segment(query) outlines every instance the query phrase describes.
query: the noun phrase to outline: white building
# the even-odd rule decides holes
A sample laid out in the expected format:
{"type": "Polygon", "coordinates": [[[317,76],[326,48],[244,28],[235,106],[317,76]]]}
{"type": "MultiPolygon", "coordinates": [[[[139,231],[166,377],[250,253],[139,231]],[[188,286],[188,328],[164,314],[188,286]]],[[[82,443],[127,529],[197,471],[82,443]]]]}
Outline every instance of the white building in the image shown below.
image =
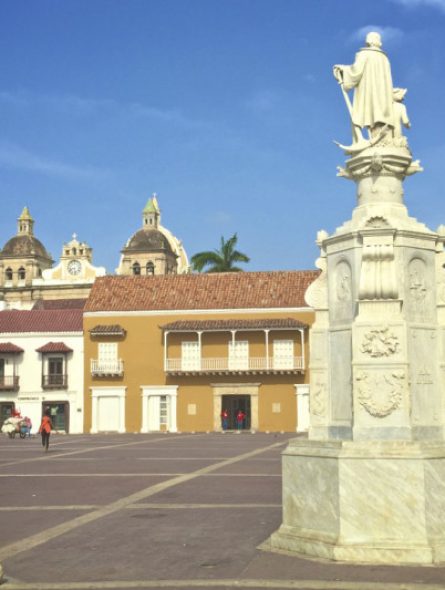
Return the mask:
{"type": "MultiPolygon", "coordinates": [[[[0,311],[0,425],[14,409],[32,420],[33,427],[32,431],[37,432],[43,411],[49,406],[55,430],[80,434],[83,430],[83,338],[82,323],[83,311],[76,302],[69,300],[64,308],[53,309],[11,310],[0,311]]],[[[64,301],[58,301],[60,307],[64,301]]]]}

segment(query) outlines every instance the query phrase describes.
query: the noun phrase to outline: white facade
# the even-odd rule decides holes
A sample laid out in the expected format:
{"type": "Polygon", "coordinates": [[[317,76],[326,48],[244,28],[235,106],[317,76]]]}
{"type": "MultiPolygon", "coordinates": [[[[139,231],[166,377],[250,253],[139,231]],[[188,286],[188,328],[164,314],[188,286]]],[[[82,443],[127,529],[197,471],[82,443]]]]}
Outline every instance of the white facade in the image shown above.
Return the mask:
{"type": "Polygon", "coordinates": [[[14,403],[16,409],[24,416],[28,416],[33,423],[32,434],[37,432],[41,421],[42,409],[46,404],[50,406],[54,423],[58,404],[66,409],[67,426],[64,430],[70,433],[83,433],[83,386],[84,382],[83,351],[83,333],[78,332],[4,333],[0,333],[0,344],[11,343],[21,348],[24,352],[17,354],[0,353],[0,359],[4,360],[3,366],[5,377],[15,375],[18,379],[18,391],[0,389],[0,404],[14,403]],[[63,382],[67,388],[53,385],[49,388],[45,387],[44,375],[48,375],[48,359],[62,359],[63,382]],[[61,353],[41,353],[36,350],[50,342],[63,342],[73,352],[61,353]]]}

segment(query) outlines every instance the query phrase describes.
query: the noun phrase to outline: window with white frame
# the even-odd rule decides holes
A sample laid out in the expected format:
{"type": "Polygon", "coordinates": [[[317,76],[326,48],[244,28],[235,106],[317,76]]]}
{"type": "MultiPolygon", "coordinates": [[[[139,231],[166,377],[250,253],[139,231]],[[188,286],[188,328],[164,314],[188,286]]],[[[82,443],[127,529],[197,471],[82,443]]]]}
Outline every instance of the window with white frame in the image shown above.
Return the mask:
{"type": "Polygon", "coordinates": [[[200,347],[198,341],[183,341],[181,347],[181,356],[182,370],[200,370],[200,347]]]}
{"type": "Polygon", "coordinates": [[[248,341],[229,341],[229,370],[247,370],[249,367],[249,345],[248,341]]]}
{"type": "Polygon", "coordinates": [[[159,401],[160,401],[159,410],[159,418],[160,426],[165,428],[168,424],[168,403],[167,396],[165,395],[161,395],[159,401]]]}
{"type": "Polygon", "coordinates": [[[102,370],[106,370],[112,372],[117,370],[118,364],[118,342],[108,342],[104,343],[98,343],[98,362],[99,366],[102,370]]]}
{"type": "Polygon", "coordinates": [[[294,369],[294,344],[293,340],[286,339],[275,339],[273,342],[273,369],[294,369]]]}

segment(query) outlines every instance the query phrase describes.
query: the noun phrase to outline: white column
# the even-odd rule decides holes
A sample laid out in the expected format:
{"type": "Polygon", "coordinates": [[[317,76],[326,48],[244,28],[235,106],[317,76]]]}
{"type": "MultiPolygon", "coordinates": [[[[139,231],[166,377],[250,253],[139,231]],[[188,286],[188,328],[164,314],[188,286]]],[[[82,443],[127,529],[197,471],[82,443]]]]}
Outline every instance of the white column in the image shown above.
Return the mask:
{"type": "Polygon", "coordinates": [[[164,371],[167,371],[167,360],[168,356],[167,355],[167,337],[169,332],[167,331],[165,332],[164,333],[164,371]]]}
{"type": "Polygon", "coordinates": [[[266,355],[266,368],[268,371],[270,367],[269,364],[270,364],[269,357],[269,330],[267,329],[263,331],[265,332],[265,337],[266,355]]]}
{"type": "Polygon", "coordinates": [[[304,371],[305,369],[305,351],[304,334],[304,330],[302,329],[300,329],[301,343],[301,349],[302,363],[302,367],[304,371]]]}
{"type": "Polygon", "coordinates": [[[309,404],[309,396],[310,388],[309,384],[295,384],[296,391],[297,405],[297,425],[296,432],[307,432],[309,428],[310,415],[309,404]]]}
{"type": "Polygon", "coordinates": [[[92,422],[91,426],[90,433],[94,433],[93,434],[98,432],[98,427],[97,422],[98,414],[97,409],[98,411],[98,399],[96,395],[92,395],[92,422]]]}
{"type": "Polygon", "coordinates": [[[202,366],[202,332],[200,331],[197,332],[198,336],[199,354],[199,370],[201,370],[202,366]]]}
{"type": "Polygon", "coordinates": [[[169,406],[169,411],[168,415],[169,429],[170,432],[177,432],[177,397],[176,393],[172,393],[168,396],[169,406]]]}

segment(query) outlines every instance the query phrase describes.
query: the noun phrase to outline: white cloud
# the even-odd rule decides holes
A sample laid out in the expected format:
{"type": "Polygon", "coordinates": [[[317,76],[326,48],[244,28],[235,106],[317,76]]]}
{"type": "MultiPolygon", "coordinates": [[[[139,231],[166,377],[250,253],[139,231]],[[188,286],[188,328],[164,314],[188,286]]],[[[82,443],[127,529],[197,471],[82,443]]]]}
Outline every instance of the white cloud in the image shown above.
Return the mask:
{"type": "Polygon", "coordinates": [[[445,13],[445,0],[392,0],[392,1],[408,8],[413,9],[420,7],[429,7],[438,9],[445,13]]]}
{"type": "Polygon", "coordinates": [[[107,177],[110,173],[105,170],[92,167],[84,167],[76,166],[34,154],[16,145],[6,142],[0,142],[0,167],[16,169],[39,173],[48,176],[76,179],[85,179],[89,180],[107,177]]]}
{"type": "Polygon", "coordinates": [[[33,108],[37,105],[49,107],[53,110],[79,116],[85,116],[101,114],[112,117],[121,116],[127,116],[135,118],[145,118],[192,128],[206,126],[203,122],[186,117],[177,109],[161,109],[138,102],[121,103],[113,99],[95,99],[81,97],[74,95],[36,95],[22,91],[18,92],[0,91],[0,102],[6,103],[15,107],[33,108]]]}
{"type": "Polygon", "coordinates": [[[397,28],[389,26],[371,25],[367,25],[362,27],[357,30],[350,36],[349,41],[355,43],[359,42],[361,47],[365,45],[365,40],[366,36],[369,32],[374,31],[380,33],[382,38],[383,46],[392,44],[397,43],[401,40],[404,34],[403,31],[397,28]]]}

